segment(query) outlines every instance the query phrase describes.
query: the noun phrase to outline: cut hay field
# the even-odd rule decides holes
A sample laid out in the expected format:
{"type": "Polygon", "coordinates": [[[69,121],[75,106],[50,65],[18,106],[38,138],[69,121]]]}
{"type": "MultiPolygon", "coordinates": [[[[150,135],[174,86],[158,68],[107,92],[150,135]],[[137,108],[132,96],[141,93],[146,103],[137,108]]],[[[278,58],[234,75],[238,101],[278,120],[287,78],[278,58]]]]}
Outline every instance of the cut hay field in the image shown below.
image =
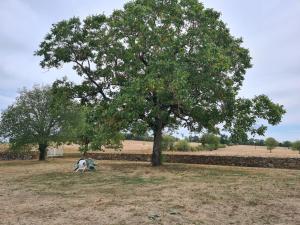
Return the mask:
{"type": "Polygon", "coordinates": [[[9,147],[9,145],[7,144],[0,144],[0,152],[6,151],[9,147]]]}
{"type": "Polygon", "coordinates": [[[159,168],[153,168],[147,163],[141,163],[110,161],[98,161],[97,171],[81,174],[72,172],[74,160],[70,159],[54,159],[47,162],[29,161],[14,161],[6,162],[0,161],[0,224],[49,224],[53,225],[70,224],[98,224],[102,225],[115,224],[166,224],[170,225],[175,224],[225,224],[250,225],[267,224],[300,225],[300,171],[290,170],[248,168],[217,166],[212,166],[177,164],[167,164],[159,168]]]}
{"type": "MultiPolygon", "coordinates": [[[[249,156],[270,157],[287,157],[300,158],[300,155],[298,151],[294,151],[283,147],[278,147],[272,150],[272,153],[270,153],[265,146],[256,146],[237,145],[235,146],[230,146],[213,151],[186,152],[166,152],[169,154],[182,154],[201,155],[205,155],[228,156],[249,156]]],[[[140,154],[146,153],[150,154],[152,151],[153,143],[145,141],[133,141],[125,140],[123,143],[123,147],[120,152],[128,153],[132,153],[132,154],[136,153],[140,154]]],[[[63,145],[64,153],[78,153],[79,146],[74,144],[69,145],[63,145]]],[[[5,151],[9,146],[5,144],[0,144],[0,151],[5,151]]],[[[105,152],[111,152],[115,153],[117,151],[110,149],[105,149],[105,152]]],[[[200,143],[191,143],[192,146],[196,146],[200,143]]]]}
{"type": "MultiPolygon", "coordinates": [[[[207,155],[228,156],[249,156],[272,157],[300,157],[299,151],[294,151],[290,149],[279,147],[276,148],[270,153],[265,146],[256,146],[237,145],[235,146],[231,146],[213,151],[186,152],[167,152],[173,154],[182,154],[203,155],[207,155]]],[[[128,153],[152,153],[152,149],[153,143],[144,141],[129,141],[127,140],[123,142],[123,148],[121,152],[128,153]]],[[[71,153],[78,152],[78,145],[64,145],[63,148],[65,153],[71,153]]],[[[115,150],[106,149],[105,152],[115,152],[115,150]]],[[[194,146],[198,145],[198,143],[190,143],[194,146]]]]}

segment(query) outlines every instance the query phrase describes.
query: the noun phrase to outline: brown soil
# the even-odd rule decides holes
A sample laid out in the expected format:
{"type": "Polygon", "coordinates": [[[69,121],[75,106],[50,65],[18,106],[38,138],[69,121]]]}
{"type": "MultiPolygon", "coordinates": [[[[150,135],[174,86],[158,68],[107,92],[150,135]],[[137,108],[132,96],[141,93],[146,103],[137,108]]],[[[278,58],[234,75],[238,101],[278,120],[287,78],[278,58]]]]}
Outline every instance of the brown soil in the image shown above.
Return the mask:
{"type": "Polygon", "coordinates": [[[58,224],[104,224],[237,224],[242,225],[249,224],[269,224],[296,225],[300,224],[300,171],[289,170],[248,168],[175,164],[168,164],[158,168],[153,168],[147,163],[138,163],[103,161],[98,161],[97,171],[81,174],[72,172],[74,159],[52,159],[46,162],[22,161],[0,162],[0,224],[58,224]]]}

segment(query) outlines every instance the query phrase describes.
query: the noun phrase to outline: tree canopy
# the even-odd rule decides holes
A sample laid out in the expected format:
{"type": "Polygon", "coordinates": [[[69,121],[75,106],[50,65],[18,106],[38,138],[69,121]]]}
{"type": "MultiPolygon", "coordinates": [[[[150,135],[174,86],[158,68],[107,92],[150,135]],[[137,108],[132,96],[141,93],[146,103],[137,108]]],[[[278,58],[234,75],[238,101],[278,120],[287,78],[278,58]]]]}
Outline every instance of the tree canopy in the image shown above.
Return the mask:
{"type": "Polygon", "coordinates": [[[67,131],[73,126],[72,124],[75,120],[74,108],[72,102],[69,101],[62,95],[57,96],[50,87],[45,86],[43,87],[35,86],[32,90],[22,89],[14,104],[10,105],[1,115],[0,126],[0,135],[5,139],[9,139],[12,149],[18,149],[30,145],[39,145],[40,156],[39,160],[45,160],[46,154],[46,149],[50,142],[60,142],[66,140],[69,135],[67,131]]]}
{"type": "Polygon", "coordinates": [[[72,64],[75,71],[83,78],[83,82],[78,85],[63,82],[75,91],[84,104],[92,104],[98,110],[97,122],[101,128],[94,142],[98,147],[115,138],[118,131],[124,130],[134,133],[141,133],[151,130],[154,135],[154,144],[152,158],[153,166],[160,165],[161,143],[163,129],[175,129],[182,125],[195,132],[204,131],[218,133],[220,125],[231,133],[235,139],[239,139],[249,133],[262,135],[266,129],[265,125],[256,125],[257,119],[263,119],[273,125],[278,124],[285,111],[282,106],[274,103],[265,95],[259,95],[252,99],[246,99],[238,97],[238,93],[241,88],[246,70],[251,67],[251,59],[248,49],[242,47],[242,39],[233,37],[225,23],[220,18],[220,14],[212,9],[208,9],[196,0],[136,0],[128,3],[120,10],[116,10],[109,16],[102,14],[87,17],[83,21],[76,17],[54,24],[40,45],[35,54],[42,57],[40,65],[44,68],[58,68],[68,63],[72,64]]]}
{"type": "Polygon", "coordinates": [[[204,148],[206,144],[210,145],[211,148],[212,146],[215,151],[218,147],[220,143],[220,137],[216,136],[217,135],[206,133],[208,134],[203,134],[201,138],[201,142],[204,148]]]}
{"type": "Polygon", "coordinates": [[[292,149],[294,150],[298,150],[300,155],[300,140],[298,140],[292,143],[292,149]]]}
{"type": "Polygon", "coordinates": [[[274,138],[270,137],[265,140],[265,146],[266,144],[268,151],[269,149],[271,154],[272,149],[273,149],[278,146],[278,143],[274,138]]]}
{"type": "Polygon", "coordinates": [[[293,143],[290,141],[284,141],[282,144],[283,147],[287,147],[289,149],[292,145],[293,143]]]}

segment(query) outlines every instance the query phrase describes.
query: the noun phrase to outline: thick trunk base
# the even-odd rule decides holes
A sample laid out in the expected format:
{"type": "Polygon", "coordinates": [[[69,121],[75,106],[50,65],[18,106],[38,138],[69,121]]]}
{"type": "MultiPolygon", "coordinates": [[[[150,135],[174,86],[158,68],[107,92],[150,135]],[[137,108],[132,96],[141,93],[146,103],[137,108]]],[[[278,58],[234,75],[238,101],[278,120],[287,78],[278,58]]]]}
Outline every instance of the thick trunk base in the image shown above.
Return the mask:
{"type": "Polygon", "coordinates": [[[158,166],[162,165],[161,158],[161,152],[155,151],[153,148],[153,151],[151,161],[152,166],[158,166]]]}
{"type": "Polygon", "coordinates": [[[155,130],[154,131],[154,140],[152,156],[151,161],[152,166],[158,166],[162,165],[161,145],[162,137],[162,126],[157,126],[159,127],[155,130]]]}
{"type": "Polygon", "coordinates": [[[39,154],[40,152],[39,156],[39,160],[42,161],[46,160],[47,152],[47,144],[39,144],[39,154]]]}

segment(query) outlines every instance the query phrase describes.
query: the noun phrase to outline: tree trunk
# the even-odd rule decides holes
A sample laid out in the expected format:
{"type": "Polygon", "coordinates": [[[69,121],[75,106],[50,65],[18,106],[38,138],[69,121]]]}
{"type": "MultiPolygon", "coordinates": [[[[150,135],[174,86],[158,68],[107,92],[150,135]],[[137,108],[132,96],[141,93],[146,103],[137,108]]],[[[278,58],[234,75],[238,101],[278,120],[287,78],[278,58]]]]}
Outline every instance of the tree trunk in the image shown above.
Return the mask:
{"type": "Polygon", "coordinates": [[[88,151],[89,142],[88,138],[85,138],[84,143],[84,149],[83,156],[85,159],[88,151]]]}
{"type": "Polygon", "coordinates": [[[44,161],[42,160],[46,160],[47,152],[47,146],[49,145],[45,144],[39,144],[39,152],[40,152],[39,156],[39,160],[44,161]]]}
{"type": "Polygon", "coordinates": [[[157,125],[155,129],[154,130],[154,140],[153,149],[152,158],[151,160],[152,166],[160,166],[162,164],[161,159],[161,150],[162,132],[163,129],[162,124],[160,120],[156,125],[157,125]]]}

